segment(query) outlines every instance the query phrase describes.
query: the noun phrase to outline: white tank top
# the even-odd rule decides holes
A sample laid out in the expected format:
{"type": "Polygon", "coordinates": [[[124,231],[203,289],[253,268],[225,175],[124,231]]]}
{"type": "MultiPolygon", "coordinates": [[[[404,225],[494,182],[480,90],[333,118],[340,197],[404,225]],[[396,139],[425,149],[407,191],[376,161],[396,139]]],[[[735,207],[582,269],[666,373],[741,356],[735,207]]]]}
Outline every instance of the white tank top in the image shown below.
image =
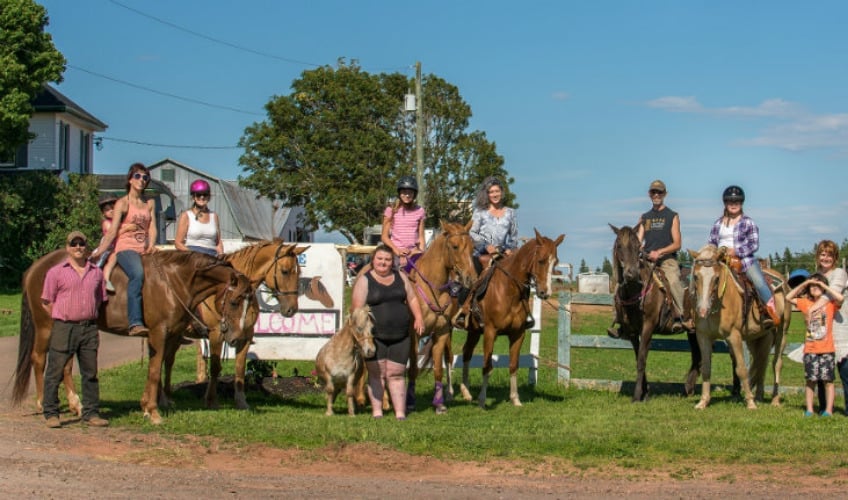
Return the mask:
{"type": "Polygon", "coordinates": [[[215,250],[217,245],[217,233],[216,214],[210,211],[209,223],[199,223],[191,210],[186,212],[189,223],[185,243],[186,246],[195,246],[215,250]]]}
{"type": "Polygon", "coordinates": [[[718,242],[718,247],[726,247],[731,249],[735,248],[734,243],[734,230],[735,226],[728,226],[721,224],[719,229],[718,242]]]}

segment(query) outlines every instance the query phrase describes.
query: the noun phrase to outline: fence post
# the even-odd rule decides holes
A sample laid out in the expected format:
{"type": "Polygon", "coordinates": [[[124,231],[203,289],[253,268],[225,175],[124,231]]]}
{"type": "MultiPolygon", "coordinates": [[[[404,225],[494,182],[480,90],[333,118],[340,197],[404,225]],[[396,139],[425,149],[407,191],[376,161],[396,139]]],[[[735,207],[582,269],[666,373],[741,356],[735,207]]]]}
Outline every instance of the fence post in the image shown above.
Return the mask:
{"type": "Polygon", "coordinates": [[[570,371],[571,363],[570,351],[571,347],[571,300],[572,296],[571,292],[560,292],[559,297],[558,322],[558,355],[557,382],[568,385],[571,375],[570,371]]]}

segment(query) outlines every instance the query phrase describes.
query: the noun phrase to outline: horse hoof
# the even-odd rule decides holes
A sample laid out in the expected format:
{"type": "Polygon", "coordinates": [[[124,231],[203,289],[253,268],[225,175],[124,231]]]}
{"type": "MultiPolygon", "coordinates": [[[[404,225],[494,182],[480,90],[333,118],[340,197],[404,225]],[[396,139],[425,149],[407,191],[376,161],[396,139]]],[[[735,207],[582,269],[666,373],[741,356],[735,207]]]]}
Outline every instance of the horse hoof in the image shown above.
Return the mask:
{"type": "Polygon", "coordinates": [[[701,402],[700,402],[693,407],[698,410],[703,410],[705,409],[707,405],[705,403],[701,402]]]}

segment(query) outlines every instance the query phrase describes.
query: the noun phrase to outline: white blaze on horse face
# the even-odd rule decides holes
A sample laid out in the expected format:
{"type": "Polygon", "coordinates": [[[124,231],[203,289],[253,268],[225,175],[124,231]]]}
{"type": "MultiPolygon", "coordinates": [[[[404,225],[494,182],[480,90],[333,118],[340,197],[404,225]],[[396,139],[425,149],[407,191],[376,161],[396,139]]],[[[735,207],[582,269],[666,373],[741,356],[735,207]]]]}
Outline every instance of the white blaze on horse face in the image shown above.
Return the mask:
{"type": "Polygon", "coordinates": [[[249,297],[244,299],[242,305],[242,312],[239,323],[239,330],[244,331],[247,326],[247,321],[246,319],[248,314],[250,303],[249,297]]]}
{"type": "Polygon", "coordinates": [[[549,294],[552,289],[552,277],[553,269],[557,260],[553,255],[548,260],[547,274],[545,286],[546,286],[545,291],[549,294]]]}
{"type": "Polygon", "coordinates": [[[708,312],[710,307],[712,298],[711,293],[711,286],[716,276],[716,266],[700,266],[696,271],[699,279],[697,280],[696,297],[697,300],[696,307],[699,318],[706,318],[708,312]]]}

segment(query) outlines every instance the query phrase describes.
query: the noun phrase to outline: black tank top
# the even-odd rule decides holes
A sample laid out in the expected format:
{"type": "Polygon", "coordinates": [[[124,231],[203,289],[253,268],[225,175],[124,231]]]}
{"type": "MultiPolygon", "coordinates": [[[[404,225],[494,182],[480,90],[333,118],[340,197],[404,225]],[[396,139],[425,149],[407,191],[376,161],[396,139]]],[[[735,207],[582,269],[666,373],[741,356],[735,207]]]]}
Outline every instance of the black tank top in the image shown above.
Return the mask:
{"type": "Polygon", "coordinates": [[[389,285],[383,285],[374,279],[371,272],[365,273],[368,280],[368,290],[366,302],[371,308],[375,321],[373,336],[377,339],[390,342],[401,340],[407,337],[409,333],[410,313],[407,303],[406,290],[402,279],[397,271],[393,271],[394,281],[389,285]]]}
{"type": "MultiPolygon", "coordinates": [[[[653,209],[642,215],[641,222],[644,232],[644,251],[647,252],[660,249],[670,245],[673,241],[671,231],[674,217],[678,214],[667,207],[659,211],[653,209]]],[[[676,257],[677,253],[665,255],[663,259],[672,257],[676,257]]]]}

